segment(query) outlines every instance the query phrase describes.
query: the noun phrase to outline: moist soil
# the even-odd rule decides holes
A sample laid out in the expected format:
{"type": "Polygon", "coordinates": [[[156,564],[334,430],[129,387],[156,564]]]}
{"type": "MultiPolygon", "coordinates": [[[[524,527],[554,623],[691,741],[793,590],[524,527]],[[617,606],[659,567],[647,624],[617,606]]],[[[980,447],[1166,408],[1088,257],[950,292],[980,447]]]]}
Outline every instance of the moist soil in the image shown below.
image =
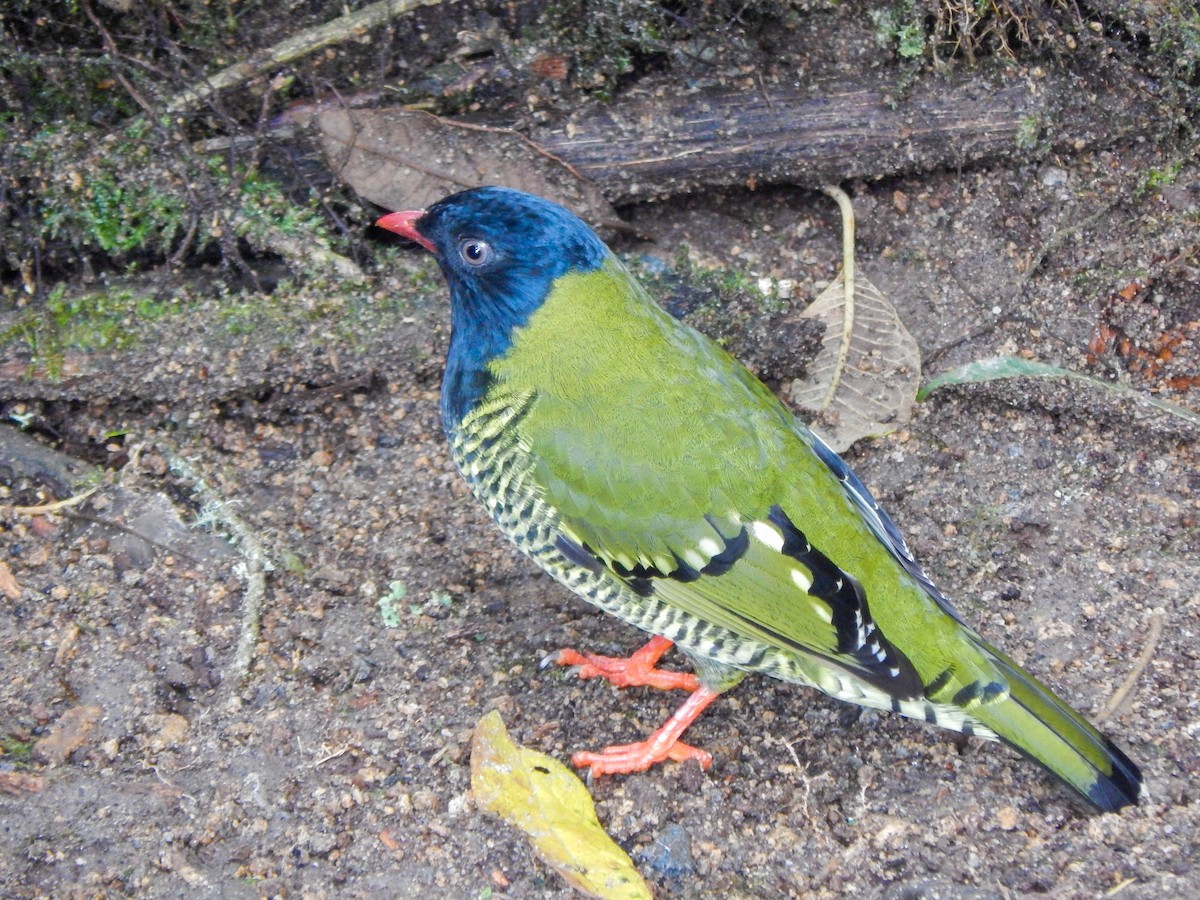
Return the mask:
{"type": "MultiPolygon", "coordinates": [[[[561,646],[621,655],[643,637],[571,596],[508,546],[455,474],[440,427],[436,398],[449,321],[444,302],[419,300],[402,314],[382,314],[361,342],[312,332],[281,345],[216,339],[204,317],[120,358],[129,391],[91,397],[81,382],[47,397],[29,434],[6,426],[5,503],[36,506],[79,491],[81,445],[106,458],[110,471],[87,501],[40,515],[3,510],[2,556],[16,583],[0,603],[1,883],[17,897],[565,897],[571,892],[513,829],[474,807],[469,780],[471,730],[485,713],[498,709],[516,741],[554,756],[643,737],[669,715],[681,697],[581,681],[538,662],[561,646]],[[259,583],[261,632],[245,624],[259,583]],[[239,643],[251,649],[247,670],[239,670],[239,643]]],[[[1016,752],[762,678],[750,678],[702,717],[688,737],[714,754],[712,770],[675,764],[591,784],[600,819],[661,897],[1195,897],[1200,891],[1197,795],[1200,461],[1195,426],[1172,414],[1077,381],[1021,379],[934,391],[901,431],[857,444],[844,455],[900,525],[917,557],[970,623],[1096,721],[1144,770],[1149,798],[1117,815],[1095,815],[1016,752]]],[[[1200,317],[1196,230],[1200,207],[1194,160],[1170,184],[1144,190],[1146,173],[1170,161],[1148,141],[1019,167],[1001,166],[850,185],[858,216],[859,269],[883,289],[922,349],[926,377],[973,360],[1009,354],[1073,369],[1193,408],[1200,317]]],[[[622,210],[643,240],[619,249],[673,263],[685,244],[693,261],[796,282],[786,309],[797,311],[835,275],[840,254],[837,208],[819,193],[781,187],[686,196],[622,210]]],[[[413,280],[433,278],[433,262],[414,251],[393,262],[364,289],[379,298],[409,295],[413,280]]]]}

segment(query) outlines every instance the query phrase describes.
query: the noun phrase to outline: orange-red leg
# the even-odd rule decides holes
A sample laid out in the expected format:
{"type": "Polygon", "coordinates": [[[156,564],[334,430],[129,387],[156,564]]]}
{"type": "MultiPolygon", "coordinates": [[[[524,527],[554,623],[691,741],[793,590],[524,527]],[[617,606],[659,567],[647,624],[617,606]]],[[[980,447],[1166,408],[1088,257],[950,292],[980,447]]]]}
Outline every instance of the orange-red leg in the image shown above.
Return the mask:
{"type": "Polygon", "coordinates": [[[712,756],[703,750],[681,742],[679,737],[710,703],[719,696],[718,692],[699,686],[663,726],[644,741],[631,744],[610,746],[599,752],[580,751],[572,755],[572,764],[578,768],[588,768],[592,777],[608,774],[624,774],[643,771],[660,762],[669,759],[681,762],[688,759],[696,759],[705,770],[712,766],[712,756]]]}
{"type": "Polygon", "coordinates": [[[680,741],[680,736],[710,703],[718,697],[720,693],[703,687],[694,674],[668,671],[656,668],[657,663],[673,643],[667,639],[656,635],[627,659],[580,653],[572,649],[559,650],[544,661],[572,667],[581,678],[604,678],[616,687],[649,686],[664,690],[679,689],[691,692],[689,697],[664,725],[644,741],[625,745],[610,746],[599,752],[582,751],[573,754],[572,763],[579,768],[589,768],[592,778],[607,774],[626,774],[646,770],[656,763],[671,759],[679,762],[695,758],[705,770],[712,765],[712,756],[705,751],[680,741]]]}

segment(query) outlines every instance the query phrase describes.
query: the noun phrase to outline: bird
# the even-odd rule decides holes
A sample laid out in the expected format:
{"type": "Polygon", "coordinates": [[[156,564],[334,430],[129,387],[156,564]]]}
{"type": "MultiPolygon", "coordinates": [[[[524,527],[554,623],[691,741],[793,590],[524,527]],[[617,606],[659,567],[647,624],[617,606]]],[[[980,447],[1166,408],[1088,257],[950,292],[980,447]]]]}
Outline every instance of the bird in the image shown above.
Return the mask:
{"type": "Polygon", "coordinates": [[[564,649],[548,658],[586,677],[689,693],[663,726],[642,741],[573,754],[572,763],[595,777],[642,772],[667,759],[712,765],[711,754],[680,739],[703,710],[751,672],[814,688],[834,697],[1009,745],[1045,768],[1100,812],[1136,804],[1144,791],[1138,765],[1081,715],[972,628],[924,573],[895,524],[848,465],[749,371],[716,343],[663,310],[586,222],[556,203],[517,190],[487,185],[452,194],[425,208],[392,212],[375,223],[433,253],[449,287],[451,334],[440,397],[440,413],[454,462],[477,499],[516,547],[583,600],[652,635],[627,659],[564,649]],[[673,645],[691,662],[693,672],[670,671],[657,664],[673,645]]]}

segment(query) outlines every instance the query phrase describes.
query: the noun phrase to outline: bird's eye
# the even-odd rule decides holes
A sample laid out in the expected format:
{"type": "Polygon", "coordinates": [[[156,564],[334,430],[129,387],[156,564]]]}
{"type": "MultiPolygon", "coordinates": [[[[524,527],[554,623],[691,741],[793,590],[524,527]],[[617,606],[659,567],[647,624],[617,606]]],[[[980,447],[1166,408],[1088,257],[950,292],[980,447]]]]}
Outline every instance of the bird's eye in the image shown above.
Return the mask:
{"type": "Polygon", "coordinates": [[[495,254],[490,244],[485,241],[477,239],[465,239],[459,243],[459,255],[467,265],[477,268],[484,266],[492,260],[495,254]]]}

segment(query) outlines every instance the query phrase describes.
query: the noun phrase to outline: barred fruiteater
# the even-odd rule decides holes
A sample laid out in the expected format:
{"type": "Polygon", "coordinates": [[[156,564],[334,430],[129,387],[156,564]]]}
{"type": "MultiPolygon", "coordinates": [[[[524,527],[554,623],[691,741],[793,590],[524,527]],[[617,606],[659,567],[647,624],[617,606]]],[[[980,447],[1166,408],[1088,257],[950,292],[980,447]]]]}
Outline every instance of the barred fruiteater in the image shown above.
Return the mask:
{"type": "Polygon", "coordinates": [[[984,738],[999,739],[1038,762],[1102,811],[1137,802],[1142,780],[1137,766],[1084,718],[966,625],[914,560],[895,525],[849,468],[750,373],[716,344],[663,311],[584,222],[557,204],[514,190],[488,187],[459,192],[423,210],[392,213],[377,223],[433,251],[450,287],[452,331],[440,407],[455,461],[475,494],[518,548],[582,598],[655,636],[627,661],[563,650],[553,660],[617,684],[686,689],[691,695],[662,728],[642,742],[575,754],[573,762],[597,775],[640,771],[668,758],[712,764],[709,754],[678,739],[706,706],[750,672],[812,687],[851,703],[892,711],[984,738]],[[657,661],[673,642],[691,659],[697,675],[658,670],[657,661]]]}

